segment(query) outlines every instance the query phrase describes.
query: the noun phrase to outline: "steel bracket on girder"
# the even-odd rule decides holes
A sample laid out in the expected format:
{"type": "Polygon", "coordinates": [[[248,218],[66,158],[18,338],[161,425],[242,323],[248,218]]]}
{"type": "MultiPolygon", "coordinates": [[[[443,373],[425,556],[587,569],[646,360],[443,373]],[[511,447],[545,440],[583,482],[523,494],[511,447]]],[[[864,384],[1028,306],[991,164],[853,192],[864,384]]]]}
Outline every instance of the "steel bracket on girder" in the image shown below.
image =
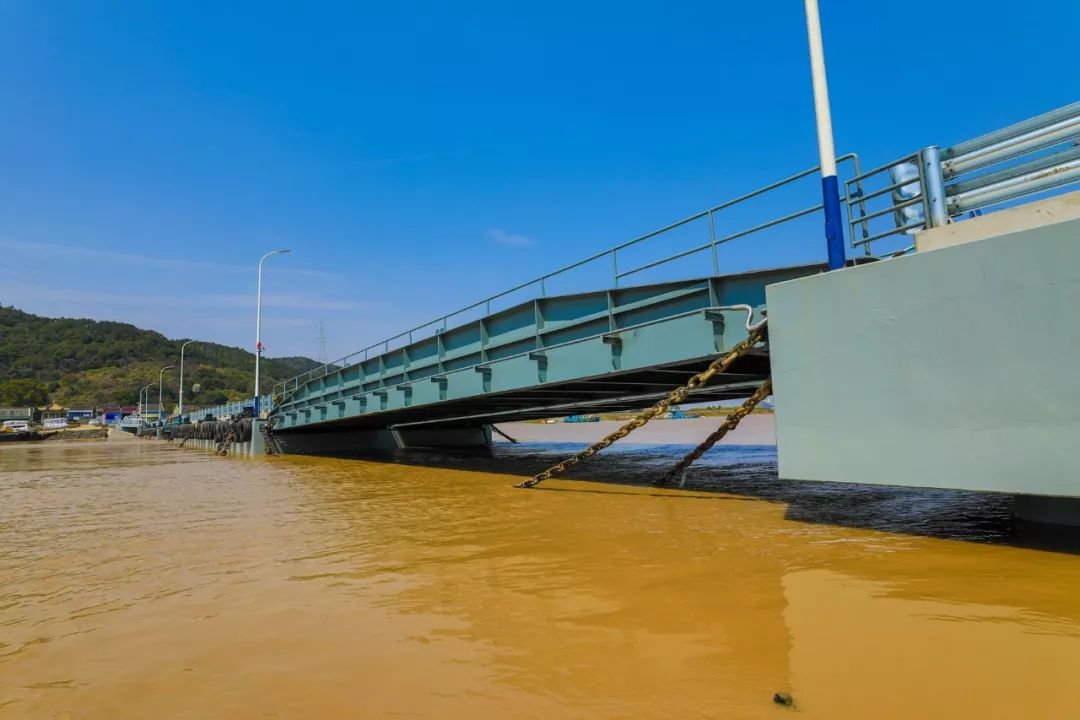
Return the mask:
{"type": "Polygon", "coordinates": [[[705,320],[719,325],[718,332],[724,332],[726,321],[723,311],[715,309],[705,309],[704,314],[705,320]]]}
{"type": "Polygon", "coordinates": [[[622,338],[618,335],[603,335],[602,338],[602,343],[611,345],[614,347],[621,347],[623,343],[622,338]]]}

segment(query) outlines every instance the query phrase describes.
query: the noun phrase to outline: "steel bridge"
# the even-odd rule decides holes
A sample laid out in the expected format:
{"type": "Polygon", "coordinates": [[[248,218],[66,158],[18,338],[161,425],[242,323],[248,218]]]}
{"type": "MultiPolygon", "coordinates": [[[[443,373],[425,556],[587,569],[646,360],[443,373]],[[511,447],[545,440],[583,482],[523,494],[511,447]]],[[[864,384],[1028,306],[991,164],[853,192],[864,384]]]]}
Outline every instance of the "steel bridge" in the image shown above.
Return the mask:
{"type": "MultiPolygon", "coordinates": [[[[344,454],[385,447],[487,444],[490,423],[639,408],[662,396],[747,336],[749,326],[765,317],[766,287],[820,273],[825,267],[815,262],[767,270],[743,263],[743,272],[722,272],[721,249],[734,240],[767,242],[774,235],[819,238],[823,206],[805,199],[817,197],[815,166],[373,345],[273,387],[273,433],[286,452],[344,454]],[[585,288],[552,295],[551,288],[574,273],[584,274],[585,288]]],[[[953,222],[985,209],[1080,180],[1080,151],[1072,141],[1080,135],[1080,102],[948,148],[931,147],[864,172],[855,153],[838,157],[853,264],[874,263],[914,252],[913,234],[953,222]]],[[[771,371],[767,349],[746,356],[691,397],[695,402],[748,396],[771,371]]]]}
{"type": "MultiPolygon", "coordinates": [[[[820,271],[815,265],[542,298],[520,304],[307,380],[278,400],[275,429],[288,450],[292,433],[395,429],[381,444],[440,444],[439,436],[416,431],[480,426],[499,421],[539,418],[590,411],[610,411],[641,407],[703,369],[712,358],[747,337],[749,323],[762,316],[766,285],[820,271]]],[[[744,359],[716,381],[697,391],[696,400],[717,400],[747,395],[768,375],[768,357],[763,351],[744,359]]],[[[443,443],[456,444],[455,434],[444,434],[443,443]]]]}

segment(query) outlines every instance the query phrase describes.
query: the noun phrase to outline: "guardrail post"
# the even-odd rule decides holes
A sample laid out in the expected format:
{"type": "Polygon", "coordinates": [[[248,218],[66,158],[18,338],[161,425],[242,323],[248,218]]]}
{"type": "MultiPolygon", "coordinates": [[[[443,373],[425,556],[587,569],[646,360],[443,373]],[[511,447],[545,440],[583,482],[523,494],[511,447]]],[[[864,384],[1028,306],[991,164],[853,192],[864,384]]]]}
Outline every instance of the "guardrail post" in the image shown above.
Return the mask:
{"type": "Polygon", "coordinates": [[[719,275],[719,262],[716,241],[715,224],[713,211],[711,208],[708,212],[708,220],[709,240],[711,248],[714,275],[719,275]]]}
{"type": "Polygon", "coordinates": [[[919,152],[926,184],[924,197],[926,206],[926,220],[928,228],[944,226],[948,224],[949,218],[942,169],[941,149],[936,146],[930,146],[919,152]]]}

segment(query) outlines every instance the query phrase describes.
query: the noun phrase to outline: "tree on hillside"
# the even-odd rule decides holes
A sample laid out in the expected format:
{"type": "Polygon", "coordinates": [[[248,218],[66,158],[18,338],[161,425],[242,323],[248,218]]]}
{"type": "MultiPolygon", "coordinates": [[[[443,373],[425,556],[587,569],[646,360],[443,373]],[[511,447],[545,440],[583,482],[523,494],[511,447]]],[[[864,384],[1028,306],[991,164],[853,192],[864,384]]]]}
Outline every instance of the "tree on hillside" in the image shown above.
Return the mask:
{"type": "MultiPolygon", "coordinates": [[[[47,318],[0,305],[0,378],[24,380],[44,384],[47,397],[40,405],[51,400],[64,404],[134,403],[143,384],[157,381],[159,367],[178,364],[182,339],[168,339],[159,333],[124,323],[83,319],[47,318]]],[[[244,398],[251,394],[255,356],[244,349],[206,342],[190,345],[186,353],[188,390],[185,399],[201,405],[244,398]],[[194,398],[189,387],[201,377],[206,380],[203,393],[194,398]]],[[[263,358],[262,373],[267,386],[316,367],[318,363],[307,358],[290,357],[279,359],[263,358]]],[[[175,397],[177,377],[167,374],[164,399],[175,397]]],[[[27,397],[21,390],[11,392],[12,397],[27,397]]]]}
{"type": "Polygon", "coordinates": [[[40,406],[49,404],[49,394],[46,384],[30,379],[9,379],[0,381],[0,406],[11,407],[17,407],[40,406]]]}

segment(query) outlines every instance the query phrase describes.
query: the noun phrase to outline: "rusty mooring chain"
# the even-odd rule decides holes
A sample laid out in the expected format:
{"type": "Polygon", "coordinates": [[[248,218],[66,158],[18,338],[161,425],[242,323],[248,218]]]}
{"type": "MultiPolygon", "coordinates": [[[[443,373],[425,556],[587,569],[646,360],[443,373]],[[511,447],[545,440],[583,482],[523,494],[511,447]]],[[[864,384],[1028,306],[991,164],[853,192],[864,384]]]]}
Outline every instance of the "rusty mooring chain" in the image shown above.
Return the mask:
{"type": "Polygon", "coordinates": [[[267,455],[280,455],[280,449],[277,443],[277,438],[273,437],[273,429],[277,416],[275,415],[269,415],[267,419],[260,424],[260,431],[262,435],[264,443],[264,448],[267,455]]]}
{"type": "Polygon", "coordinates": [[[673,405],[683,402],[691,391],[709,381],[716,375],[724,371],[737,359],[747,353],[766,337],[767,328],[763,322],[751,332],[746,339],[734,346],[729,353],[713,362],[702,372],[692,377],[686,384],[675,389],[665,398],[653,406],[643,411],[614,432],[583,451],[549,468],[516,486],[520,488],[531,488],[546,480],[562,473],[571,467],[585,460],[646,424],[652,419],[665,412],[673,405]]]}
{"type": "Polygon", "coordinates": [[[770,377],[742,405],[726,417],[723,423],[700,444],[673,467],[667,475],[657,481],[656,485],[664,485],[678,476],[680,479],[680,488],[684,479],[684,474],[692,463],[698,459],[716,443],[732,430],[763,400],[773,391],[770,377]]]}
{"type": "Polygon", "coordinates": [[[216,454],[222,457],[224,457],[228,455],[232,445],[236,438],[235,429],[231,420],[226,427],[224,433],[223,438],[217,449],[216,454]]]}

